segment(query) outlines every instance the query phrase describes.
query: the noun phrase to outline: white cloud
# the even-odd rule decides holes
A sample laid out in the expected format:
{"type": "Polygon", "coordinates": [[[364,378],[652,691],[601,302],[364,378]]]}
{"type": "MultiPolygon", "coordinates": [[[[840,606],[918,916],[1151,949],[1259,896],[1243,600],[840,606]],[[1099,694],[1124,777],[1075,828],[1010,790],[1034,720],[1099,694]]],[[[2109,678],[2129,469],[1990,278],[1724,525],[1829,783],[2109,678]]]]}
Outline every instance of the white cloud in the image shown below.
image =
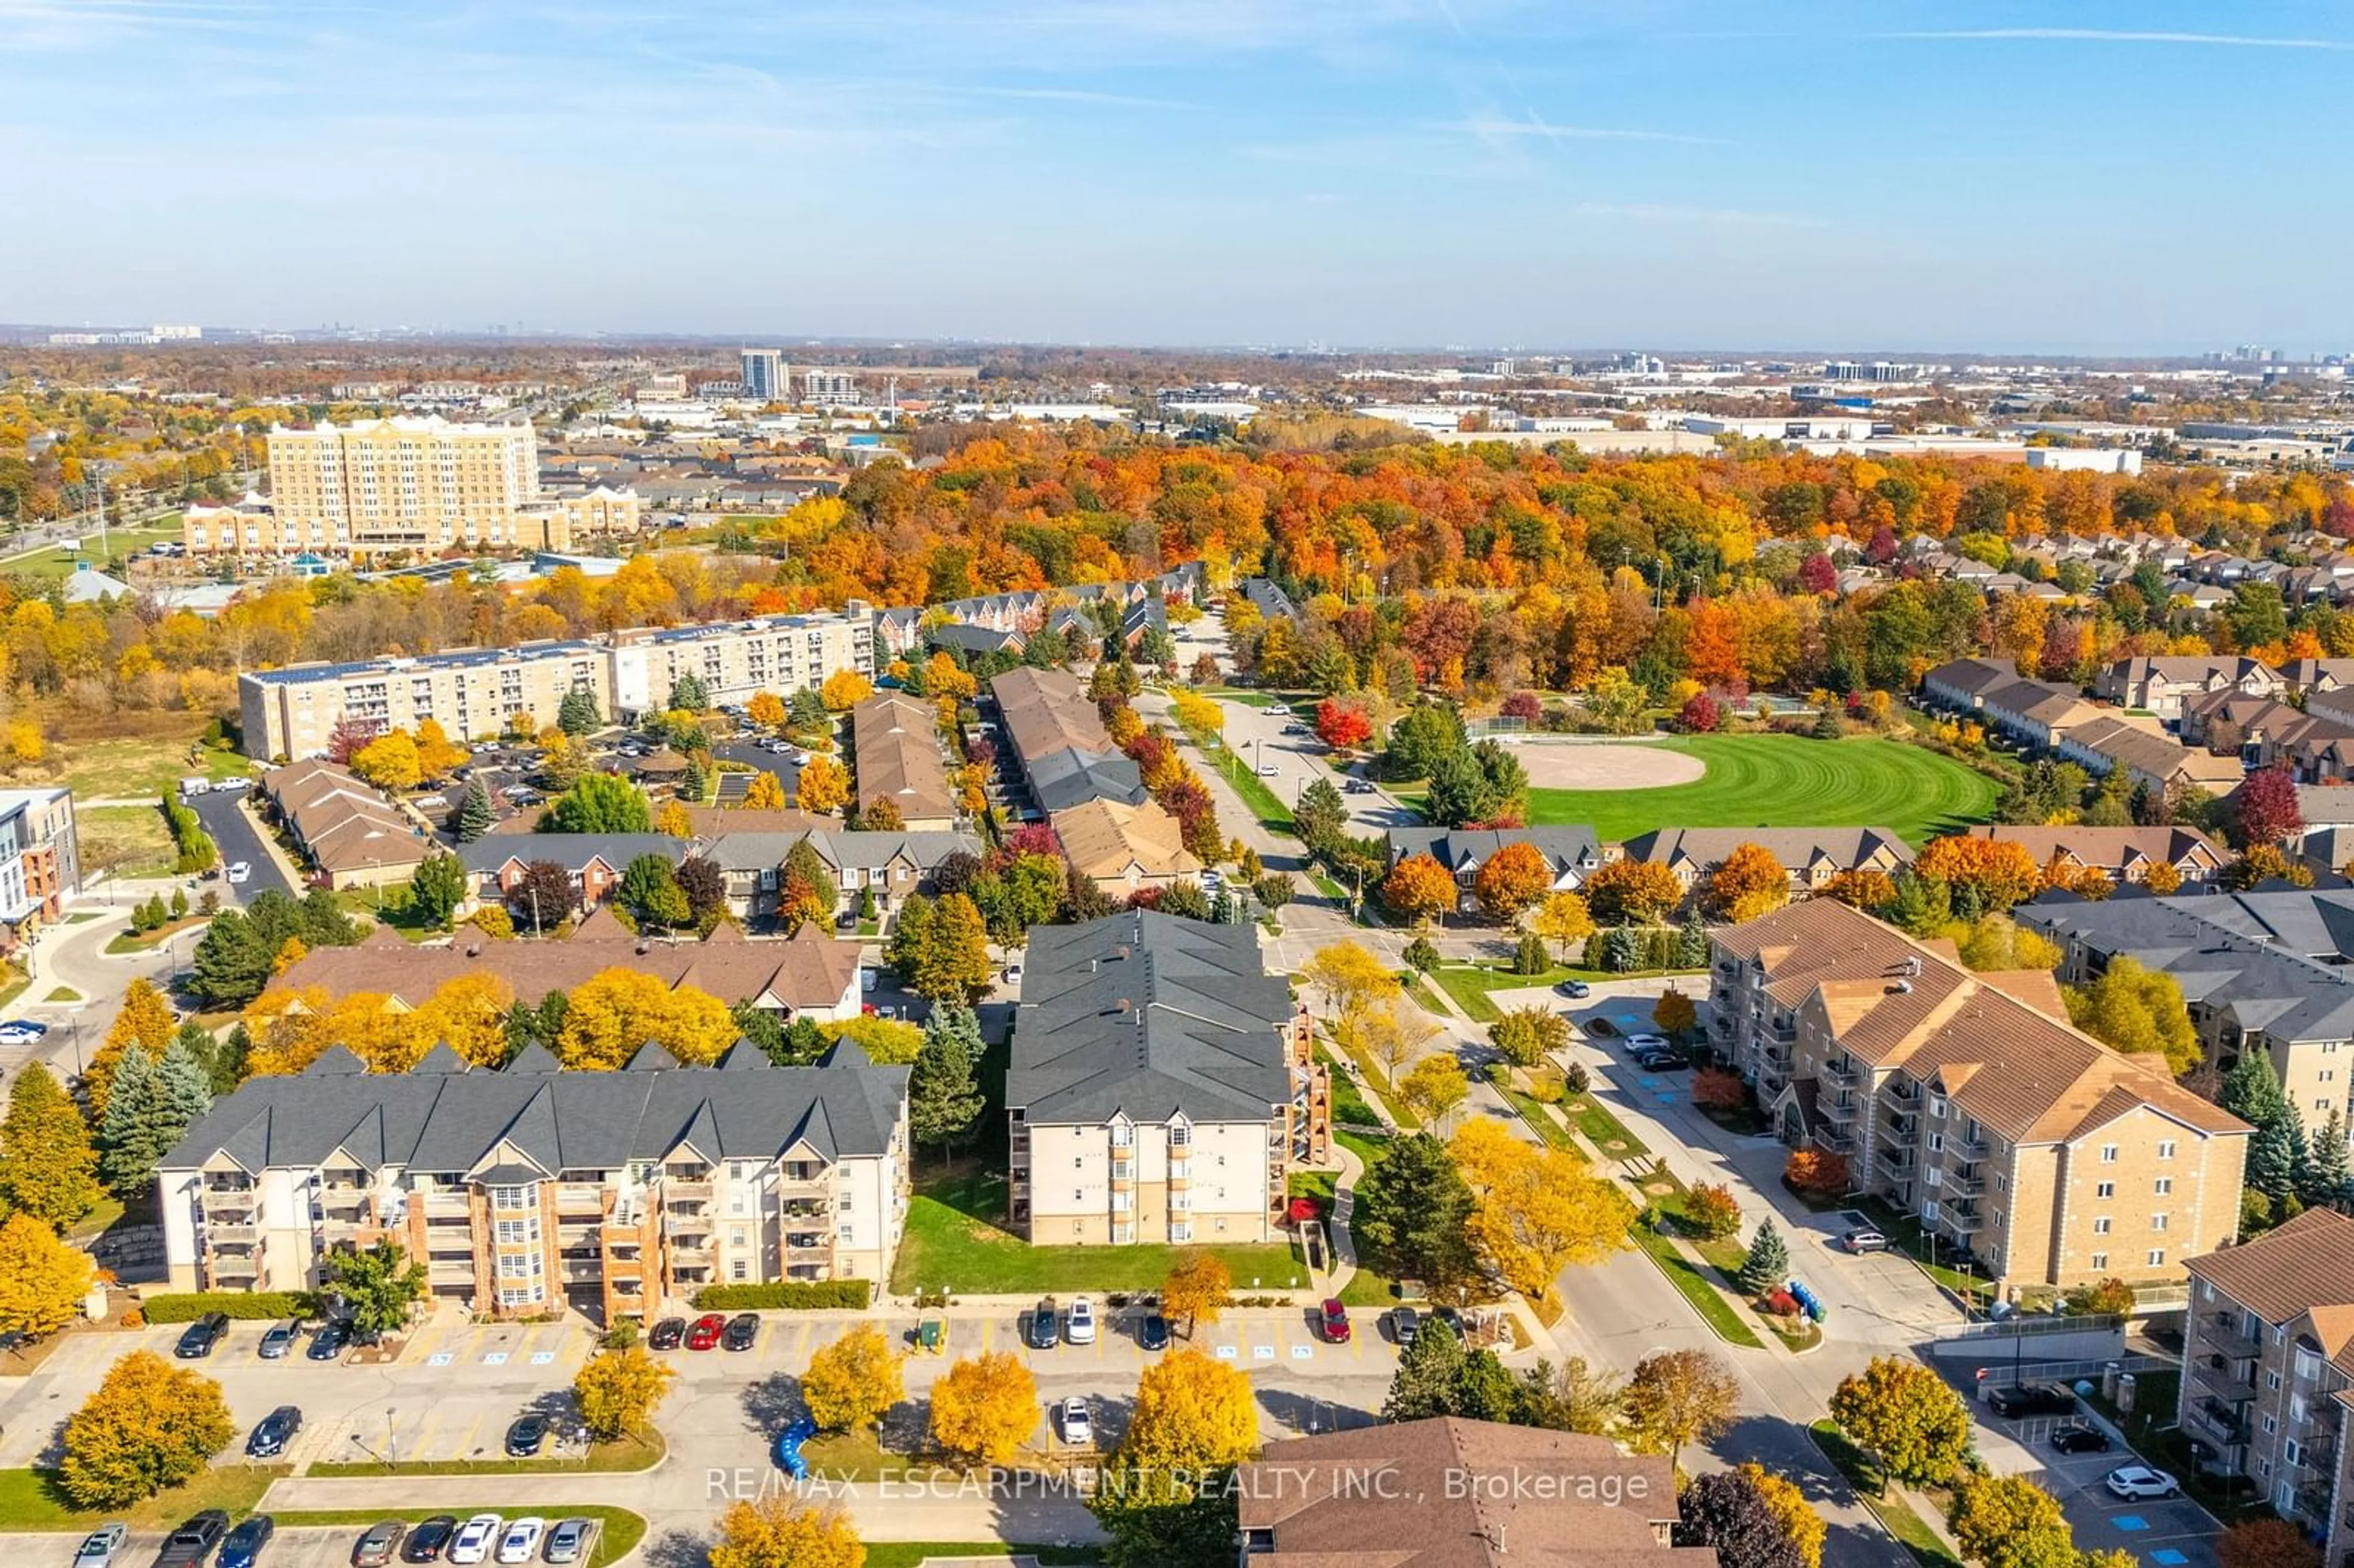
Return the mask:
{"type": "Polygon", "coordinates": [[[1562,141],[1629,141],[1707,145],[1727,145],[1722,139],[1688,133],[1644,129],[1554,125],[1532,115],[1526,119],[1478,118],[1441,122],[1435,128],[1470,136],[1493,144],[1509,140],[1530,139],[1562,141]]]}
{"type": "Polygon", "coordinates": [[[1930,40],[2018,40],[2151,44],[2302,50],[2354,51],[2354,41],[2185,32],[2065,27],[2007,27],[1998,28],[1927,30],[1883,33],[1872,36],[1886,38],[1930,40]]]}

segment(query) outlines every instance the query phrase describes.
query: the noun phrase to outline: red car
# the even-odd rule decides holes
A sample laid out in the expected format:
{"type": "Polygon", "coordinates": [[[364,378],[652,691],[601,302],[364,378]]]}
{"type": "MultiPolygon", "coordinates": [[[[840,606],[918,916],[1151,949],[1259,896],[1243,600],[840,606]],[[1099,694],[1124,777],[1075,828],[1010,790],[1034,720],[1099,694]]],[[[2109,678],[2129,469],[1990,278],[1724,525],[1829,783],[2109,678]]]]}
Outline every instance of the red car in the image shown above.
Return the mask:
{"type": "Polygon", "coordinates": [[[1322,1303],[1318,1322],[1319,1330],[1326,1341],[1336,1344],[1348,1342],[1352,1333],[1345,1305],[1337,1298],[1328,1298],[1322,1303]]]}
{"type": "Polygon", "coordinates": [[[688,1330],[684,1340],[685,1348],[690,1351],[705,1351],[713,1350],[719,1344],[726,1321],[722,1314],[713,1313],[698,1318],[688,1330]]]}

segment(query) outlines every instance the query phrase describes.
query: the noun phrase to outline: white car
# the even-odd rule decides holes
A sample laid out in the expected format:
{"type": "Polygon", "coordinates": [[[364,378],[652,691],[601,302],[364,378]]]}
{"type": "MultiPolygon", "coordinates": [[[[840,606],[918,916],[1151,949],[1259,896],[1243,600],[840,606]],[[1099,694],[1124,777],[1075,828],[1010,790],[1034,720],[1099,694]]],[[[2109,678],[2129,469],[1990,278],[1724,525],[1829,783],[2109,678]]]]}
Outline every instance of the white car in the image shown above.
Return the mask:
{"type": "Polygon", "coordinates": [[[1023,971],[1022,962],[1016,961],[1006,964],[1002,972],[1003,983],[1018,987],[1022,982],[1023,971]]]}
{"type": "Polygon", "coordinates": [[[2136,1465],[2120,1467],[2108,1473],[2105,1479],[2108,1489],[2118,1498],[2132,1499],[2161,1499],[2177,1495],[2180,1489],[2179,1482],[2170,1475],[2144,1466],[2136,1465]]]}
{"type": "Polygon", "coordinates": [[[1095,1342],[1097,1336],[1097,1323],[1090,1298],[1084,1297],[1074,1298],[1066,1313],[1065,1328],[1066,1340],[1072,1345],[1088,1345],[1095,1342]]]}
{"type": "Polygon", "coordinates": [[[247,789],[250,783],[249,779],[242,777],[232,777],[220,780],[213,785],[213,791],[233,793],[241,792],[247,789]]]}
{"type": "Polygon", "coordinates": [[[1627,1048],[1631,1052],[1638,1052],[1647,1049],[1666,1048],[1670,1043],[1663,1036],[1650,1032],[1627,1035],[1625,1042],[1627,1048]]]}
{"type": "Polygon", "coordinates": [[[486,1513],[472,1517],[461,1526],[447,1550],[447,1560],[453,1564],[480,1564],[487,1559],[505,1522],[500,1515],[486,1513]]]}
{"type": "Polygon", "coordinates": [[[1073,1396],[1063,1402],[1061,1408],[1061,1424],[1064,1441],[1074,1446],[1087,1445],[1092,1442],[1091,1418],[1088,1404],[1084,1397],[1073,1396]]]}
{"type": "Polygon", "coordinates": [[[1276,763],[1260,763],[1256,770],[1258,776],[1267,778],[1278,777],[1279,768],[1276,763]]]}
{"type": "Polygon", "coordinates": [[[546,1520],[539,1516],[521,1518],[508,1524],[500,1540],[496,1553],[497,1563],[504,1564],[529,1563],[536,1552],[546,1530],[546,1520]]]}
{"type": "Polygon", "coordinates": [[[252,874],[250,863],[240,861],[228,865],[226,874],[228,882],[232,885],[244,885],[249,881],[252,874]]]}

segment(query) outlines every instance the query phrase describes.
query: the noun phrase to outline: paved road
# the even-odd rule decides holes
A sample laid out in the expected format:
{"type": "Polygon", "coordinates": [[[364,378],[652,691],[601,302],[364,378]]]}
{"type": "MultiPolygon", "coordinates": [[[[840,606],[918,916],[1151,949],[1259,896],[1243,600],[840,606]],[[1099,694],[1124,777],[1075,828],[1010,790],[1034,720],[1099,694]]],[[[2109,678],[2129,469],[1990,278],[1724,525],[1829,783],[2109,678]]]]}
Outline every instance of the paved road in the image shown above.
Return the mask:
{"type": "Polygon", "coordinates": [[[712,748],[715,758],[742,763],[757,770],[775,775],[782,786],[789,802],[796,797],[800,767],[784,755],[769,752],[748,739],[720,742],[712,748]]]}
{"type": "MultiPolygon", "coordinates": [[[[1283,715],[1241,701],[1222,698],[1219,705],[1227,716],[1224,736],[1228,746],[1250,766],[1270,765],[1278,770],[1266,782],[1287,805],[1296,805],[1301,792],[1320,778],[1341,787],[1347,778],[1366,775],[1362,759],[1343,775],[1330,764],[1331,749],[1312,735],[1313,711],[1283,715]],[[1308,726],[1311,734],[1285,735],[1288,725],[1308,726]]],[[[1420,823],[1418,815],[1379,790],[1370,794],[1343,794],[1352,832],[1362,836],[1420,823]]]]}
{"type": "Polygon", "coordinates": [[[301,892],[292,885],[261,837],[260,830],[243,804],[250,792],[209,790],[186,800],[217,846],[225,875],[210,885],[218,890],[225,901],[243,905],[268,888],[299,898],[301,892]],[[250,866],[249,879],[240,885],[228,883],[226,869],[241,862],[250,866]]]}

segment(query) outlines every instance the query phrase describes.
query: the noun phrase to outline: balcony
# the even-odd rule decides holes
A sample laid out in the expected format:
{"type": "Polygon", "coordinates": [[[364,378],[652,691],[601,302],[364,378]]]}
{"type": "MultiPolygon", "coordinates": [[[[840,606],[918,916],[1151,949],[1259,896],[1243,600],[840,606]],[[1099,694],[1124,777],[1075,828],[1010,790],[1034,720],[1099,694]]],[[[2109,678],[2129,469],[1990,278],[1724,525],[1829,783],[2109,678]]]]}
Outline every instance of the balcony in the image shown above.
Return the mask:
{"type": "Polygon", "coordinates": [[[593,1184],[577,1183],[564,1183],[557,1187],[556,1196],[557,1208],[560,1213],[596,1213],[603,1212],[603,1189],[593,1184]]]}
{"type": "Polygon", "coordinates": [[[2333,1441],[2306,1442],[2300,1446],[2297,1467],[2326,1482],[2336,1474],[2339,1456],[2338,1446],[2333,1441]]]}
{"type": "Polygon", "coordinates": [[[1971,1197],[1981,1195],[1988,1190],[1988,1181],[1973,1168],[1947,1174],[1943,1181],[1946,1189],[1959,1196],[1971,1197]]]}
{"type": "Polygon", "coordinates": [[[1918,1118],[1906,1113],[1886,1114],[1885,1122],[1893,1137],[1910,1144],[1917,1134],[1918,1118]]]}
{"type": "Polygon", "coordinates": [[[1981,1134],[1973,1133],[1966,1135],[1947,1145],[1948,1149],[1965,1161],[1979,1160],[1989,1157],[1992,1151],[1990,1142],[1981,1134]]]}
{"type": "Polygon", "coordinates": [[[2253,1401],[2256,1393],[2253,1362],[2234,1362],[2219,1356],[2211,1356],[2204,1362],[2193,1361],[2190,1366],[2192,1383],[2224,1404],[2234,1405],[2253,1401]],[[2243,1363],[2249,1368],[2247,1375],[2240,1375],[2234,1368],[2243,1363]]]}
{"type": "Polygon", "coordinates": [[[1865,1064],[1851,1058],[1828,1064],[1822,1068],[1822,1075],[1827,1082],[1858,1088],[1870,1081],[1870,1069],[1865,1064]]]}
{"type": "Polygon", "coordinates": [[[260,1248],[257,1246],[249,1250],[228,1253],[207,1254],[207,1272],[216,1279],[258,1279],[260,1265],[260,1248]]]}
{"type": "Polygon", "coordinates": [[[252,1186],[234,1187],[207,1187],[200,1191],[200,1202],[203,1213],[208,1216],[233,1213],[251,1213],[258,1204],[258,1190],[252,1186]]]}
{"type": "Polygon", "coordinates": [[[1837,1126],[1852,1128],[1859,1122],[1865,1108],[1865,1102],[1854,1099],[1821,1101],[1818,1106],[1818,1113],[1825,1122],[1837,1126]]]}
{"type": "Polygon", "coordinates": [[[2195,1433],[2227,1447],[2236,1447],[2243,1445],[2249,1440],[2250,1429],[2248,1422],[2228,1407],[2211,1399],[2199,1399],[2190,1403],[2187,1412],[2190,1424],[2195,1433]]]}
{"type": "Polygon", "coordinates": [[[662,1182],[662,1192],[666,1202],[708,1202],[714,1197],[714,1187],[710,1178],[683,1179],[665,1176],[662,1182]]]}
{"type": "Polygon", "coordinates": [[[1827,1129],[1817,1133],[1814,1140],[1818,1146],[1828,1151],[1844,1156],[1850,1156],[1860,1151],[1861,1142],[1852,1134],[1827,1129]]]}
{"type": "Polygon", "coordinates": [[[2235,1310],[2217,1309],[2199,1314],[2198,1345],[2194,1348],[2235,1360],[2250,1360],[2260,1355],[2262,1348],[2259,1341],[2243,1332],[2243,1324],[2241,1314],[2235,1310]]]}
{"type": "Polygon", "coordinates": [[[1761,1048],[1761,1057],[1775,1067],[1787,1071],[1790,1065],[1792,1058],[1792,1049],[1787,1044],[1766,1043],[1761,1048]]]}
{"type": "Polygon", "coordinates": [[[714,1224],[708,1218],[694,1215],[674,1215],[665,1214],[663,1228],[665,1236],[675,1239],[692,1237],[709,1237],[714,1224]]]}
{"type": "Polygon", "coordinates": [[[1917,1171],[1914,1152],[1909,1149],[1895,1148],[1882,1148],[1876,1152],[1874,1163],[1886,1174],[1897,1181],[1910,1181],[1917,1171]]]}
{"type": "Polygon", "coordinates": [[[1974,1209],[1960,1205],[1948,1205],[1941,1208],[1937,1224],[1956,1236],[1966,1237],[1978,1234],[1985,1228],[1986,1217],[1974,1209]]]}
{"type": "Polygon", "coordinates": [[[1921,1089],[1916,1082],[1908,1079],[1897,1078],[1883,1086],[1882,1092],[1893,1107],[1908,1113],[1918,1108],[1923,1097],[1921,1089]]]}
{"type": "Polygon", "coordinates": [[[260,1240],[260,1233],[259,1227],[249,1224],[217,1224],[207,1225],[204,1234],[207,1246],[249,1247],[260,1240]]]}

